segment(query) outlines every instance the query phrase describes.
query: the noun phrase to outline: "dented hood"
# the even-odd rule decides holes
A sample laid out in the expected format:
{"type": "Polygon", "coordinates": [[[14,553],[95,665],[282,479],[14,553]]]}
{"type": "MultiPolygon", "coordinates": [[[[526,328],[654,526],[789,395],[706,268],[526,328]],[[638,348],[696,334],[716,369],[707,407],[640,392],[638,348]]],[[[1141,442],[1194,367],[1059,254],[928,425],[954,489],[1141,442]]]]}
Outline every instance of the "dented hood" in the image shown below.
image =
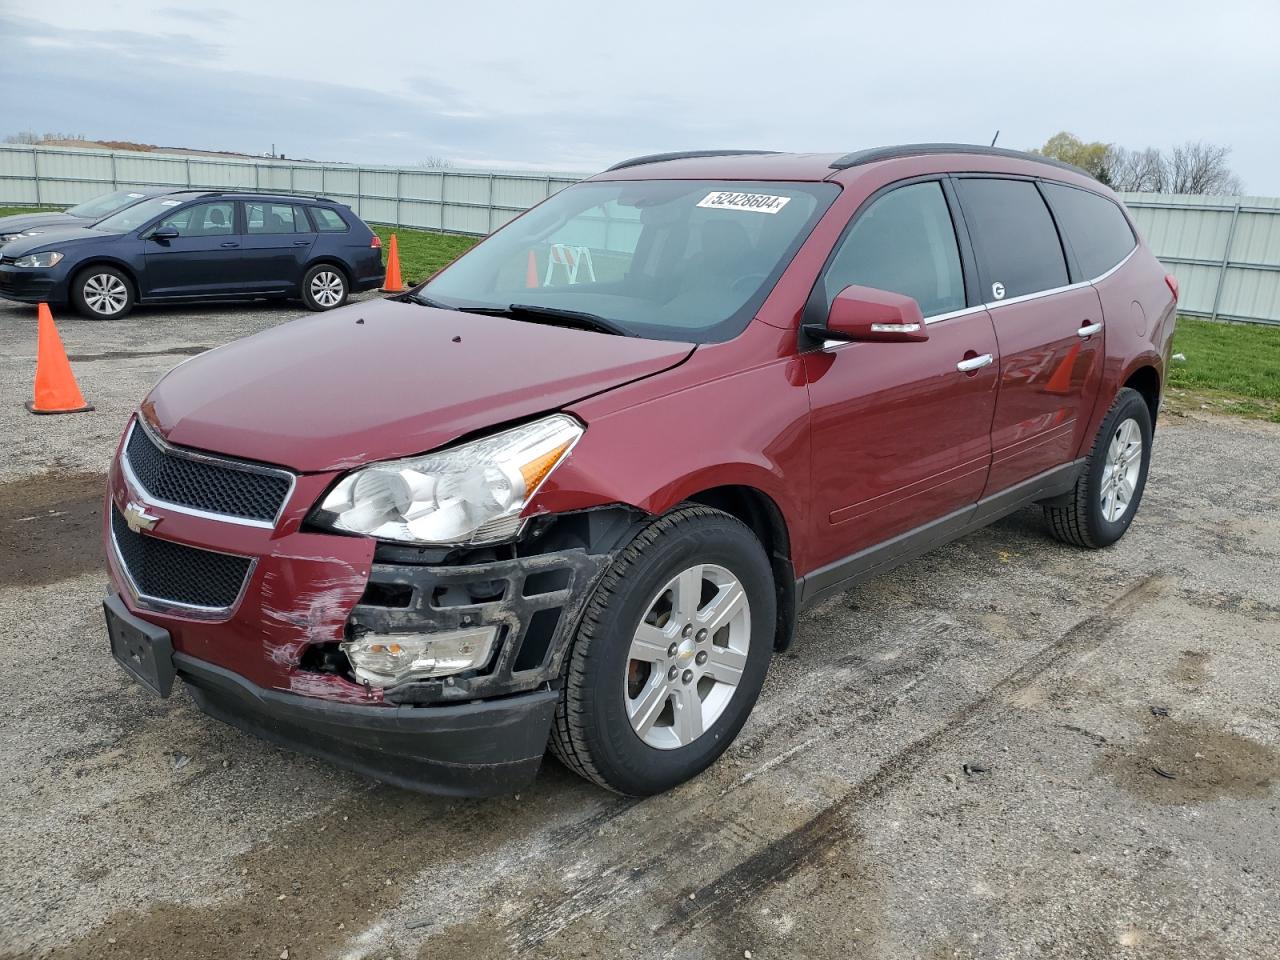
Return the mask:
{"type": "Polygon", "coordinates": [[[474,431],[559,408],[577,400],[666,370],[684,361],[693,350],[691,344],[631,338],[439,309],[389,300],[374,300],[294,321],[196,356],[174,368],[152,391],[143,409],[170,443],[312,472],[346,468],[372,461],[423,453],[474,431]]]}

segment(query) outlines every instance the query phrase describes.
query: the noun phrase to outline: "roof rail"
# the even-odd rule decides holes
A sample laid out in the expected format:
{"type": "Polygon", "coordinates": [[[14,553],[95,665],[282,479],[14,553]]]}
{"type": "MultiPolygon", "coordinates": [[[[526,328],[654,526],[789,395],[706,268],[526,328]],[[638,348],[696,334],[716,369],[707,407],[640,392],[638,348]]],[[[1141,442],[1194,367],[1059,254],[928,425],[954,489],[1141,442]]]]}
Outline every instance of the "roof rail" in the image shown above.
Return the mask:
{"type": "Polygon", "coordinates": [[[849,153],[830,164],[831,168],[840,170],[878,161],[905,157],[959,153],[1027,160],[1062,168],[1094,179],[1088,172],[1074,165],[1051,158],[1027,152],[992,146],[954,143],[921,143],[871,148],[849,153]]]}
{"type": "Polygon", "coordinates": [[[703,150],[663,153],[639,156],[618,163],[608,168],[606,172],[614,171],[637,166],[674,160],[686,159],[775,154],[780,151],[743,149],[737,150],[725,149],[723,150],[703,150]]]}

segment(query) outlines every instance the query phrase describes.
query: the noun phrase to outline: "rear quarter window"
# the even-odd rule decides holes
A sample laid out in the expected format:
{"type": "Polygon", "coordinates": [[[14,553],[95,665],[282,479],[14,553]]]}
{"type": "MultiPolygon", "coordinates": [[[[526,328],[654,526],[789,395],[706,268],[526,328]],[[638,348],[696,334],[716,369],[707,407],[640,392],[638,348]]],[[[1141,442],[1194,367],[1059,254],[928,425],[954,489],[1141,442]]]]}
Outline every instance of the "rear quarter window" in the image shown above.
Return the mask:
{"type": "Polygon", "coordinates": [[[962,178],[955,182],[983,277],[982,300],[990,302],[1031,294],[1067,285],[1068,275],[1063,249],[1051,215],[1035,183],[1030,181],[975,178],[962,178]]]}
{"type": "Polygon", "coordinates": [[[1134,249],[1136,240],[1128,220],[1116,204],[1105,197],[1082,189],[1054,183],[1044,183],[1042,186],[1052,208],[1059,227],[1070,246],[1080,267],[1083,279],[1096,278],[1114,267],[1134,249]]]}
{"type": "Polygon", "coordinates": [[[318,232],[344,232],[349,229],[348,225],[337,212],[329,208],[319,207],[311,207],[310,211],[318,232]]]}

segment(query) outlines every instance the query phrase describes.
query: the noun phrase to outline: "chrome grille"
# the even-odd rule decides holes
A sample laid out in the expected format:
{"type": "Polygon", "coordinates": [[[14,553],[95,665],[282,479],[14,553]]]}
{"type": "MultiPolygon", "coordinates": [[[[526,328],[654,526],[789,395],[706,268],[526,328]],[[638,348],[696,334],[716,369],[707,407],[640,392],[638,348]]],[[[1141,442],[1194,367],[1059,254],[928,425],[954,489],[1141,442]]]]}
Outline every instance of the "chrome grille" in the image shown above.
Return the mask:
{"type": "Polygon", "coordinates": [[[125,457],[129,469],[138,485],[155,500],[187,509],[270,526],[274,523],[292,488],[294,476],[283,470],[217,458],[160,444],[141,423],[135,422],[126,444],[125,457]]]}

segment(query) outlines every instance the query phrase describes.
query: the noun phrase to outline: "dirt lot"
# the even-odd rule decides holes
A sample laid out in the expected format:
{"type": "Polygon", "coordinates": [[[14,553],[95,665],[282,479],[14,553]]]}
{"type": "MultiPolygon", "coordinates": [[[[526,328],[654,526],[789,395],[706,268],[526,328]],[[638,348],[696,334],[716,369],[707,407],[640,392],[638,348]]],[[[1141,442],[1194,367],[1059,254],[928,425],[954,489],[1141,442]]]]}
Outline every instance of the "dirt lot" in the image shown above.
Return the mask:
{"type": "Polygon", "coordinates": [[[1038,513],[1029,510],[806,614],[793,650],[776,660],[760,704],[739,741],[710,773],[668,795],[636,803],[595,790],[549,761],[535,786],[516,798],[459,802],[410,795],[278,750],[201,716],[183,694],[161,703],[130,684],[108,656],[99,606],[105,580],[96,529],[101,477],[127,414],[155,379],[190,352],[290,318],[291,307],[144,311],[112,326],[59,317],[63,337],[94,414],[36,419],[25,412],[35,349],[34,311],[0,305],[0,591],[0,956],[74,958],[311,958],[664,957],[680,958],[1277,957],[1280,921],[1280,426],[1193,415],[1162,422],[1143,511],[1124,542],[1105,552],[1083,553],[1048,540],[1038,513]]]}

